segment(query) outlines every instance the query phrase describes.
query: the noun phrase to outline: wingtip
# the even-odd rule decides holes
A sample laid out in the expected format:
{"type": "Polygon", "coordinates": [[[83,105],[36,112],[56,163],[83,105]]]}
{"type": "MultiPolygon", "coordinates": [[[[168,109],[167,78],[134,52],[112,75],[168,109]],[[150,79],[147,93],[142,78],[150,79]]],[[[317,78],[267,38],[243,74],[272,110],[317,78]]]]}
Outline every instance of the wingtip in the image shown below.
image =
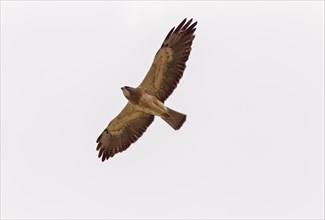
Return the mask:
{"type": "Polygon", "coordinates": [[[186,18],[184,19],[183,20],[177,27],[174,31],[175,32],[177,32],[182,29],[187,19],[186,18]]]}
{"type": "Polygon", "coordinates": [[[98,143],[97,141],[98,144],[96,148],[97,151],[101,149],[102,143],[100,142],[98,143]]]}
{"type": "Polygon", "coordinates": [[[104,152],[100,157],[99,155],[99,159],[101,156],[101,160],[103,163],[106,159],[107,161],[109,157],[107,153],[108,152],[104,152]]]}

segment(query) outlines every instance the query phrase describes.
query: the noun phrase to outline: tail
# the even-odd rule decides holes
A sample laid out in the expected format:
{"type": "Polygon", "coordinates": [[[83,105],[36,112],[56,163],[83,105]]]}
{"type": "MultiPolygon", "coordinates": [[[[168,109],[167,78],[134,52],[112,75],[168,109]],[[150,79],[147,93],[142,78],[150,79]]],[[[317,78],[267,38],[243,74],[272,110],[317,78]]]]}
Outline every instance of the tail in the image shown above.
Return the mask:
{"type": "Polygon", "coordinates": [[[169,108],[167,108],[168,110],[168,115],[162,117],[163,121],[164,120],[172,127],[176,130],[180,129],[185,121],[186,121],[186,115],[178,112],[169,108]]]}

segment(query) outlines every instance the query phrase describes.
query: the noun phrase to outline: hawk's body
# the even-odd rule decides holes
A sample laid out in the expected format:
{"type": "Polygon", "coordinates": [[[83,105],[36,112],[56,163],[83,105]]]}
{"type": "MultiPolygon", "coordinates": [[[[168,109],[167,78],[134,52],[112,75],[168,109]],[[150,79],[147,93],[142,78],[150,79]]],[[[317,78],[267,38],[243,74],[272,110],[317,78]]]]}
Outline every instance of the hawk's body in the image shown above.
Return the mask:
{"type": "Polygon", "coordinates": [[[122,89],[124,94],[128,100],[132,103],[135,109],[142,111],[148,114],[154,115],[162,117],[168,115],[168,111],[166,106],[154,96],[146,92],[145,89],[139,88],[133,88],[125,86],[125,87],[120,88],[122,89]]]}
{"type": "Polygon", "coordinates": [[[160,117],[176,130],[182,126],[186,119],[186,115],[173,110],[165,106],[164,102],[174,90],[183,74],[191,49],[197,22],[191,24],[192,19],[186,23],[185,18],[176,29],[174,28],[169,32],[162,45],[155,56],[153,63],[146,76],[138,88],[134,88],[126,86],[121,88],[125,96],[129,101],[122,111],[111,121],[107,127],[97,139],[99,154],[103,161],[126,149],[140,137],[145,132],[147,128],[153,121],[155,115],[160,117]]]}

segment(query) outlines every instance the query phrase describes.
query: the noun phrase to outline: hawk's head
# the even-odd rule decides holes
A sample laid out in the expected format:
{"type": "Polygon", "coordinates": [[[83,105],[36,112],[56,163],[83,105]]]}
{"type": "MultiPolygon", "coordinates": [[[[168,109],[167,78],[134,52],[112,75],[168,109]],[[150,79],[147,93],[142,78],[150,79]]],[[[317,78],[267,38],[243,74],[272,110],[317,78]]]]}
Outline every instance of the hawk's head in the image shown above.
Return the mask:
{"type": "Polygon", "coordinates": [[[141,93],[139,89],[138,88],[134,88],[127,86],[125,86],[121,88],[125,97],[130,101],[134,103],[138,103],[139,99],[140,99],[141,93]]]}
{"type": "Polygon", "coordinates": [[[131,94],[130,87],[126,86],[122,87],[121,88],[125,97],[128,98],[129,98],[131,94]]]}

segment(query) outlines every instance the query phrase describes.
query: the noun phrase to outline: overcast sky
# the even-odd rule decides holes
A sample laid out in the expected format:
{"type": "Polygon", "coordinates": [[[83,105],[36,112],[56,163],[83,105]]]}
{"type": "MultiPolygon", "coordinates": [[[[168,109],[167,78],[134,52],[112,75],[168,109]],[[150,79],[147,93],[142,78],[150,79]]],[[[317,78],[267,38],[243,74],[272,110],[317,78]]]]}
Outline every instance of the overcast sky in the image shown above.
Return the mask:
{"type": "Polygon", "coordinates": [[[53,1],[49,2],[1,1],[1,218],[259,218],[324,218],[324,1],[224,2],[123,2],[53,1]],[[175,131],[158,117],[142,137],[127,150],[103,163],[97,157],[95,140],[107,125],[120,111],[127,102],[120,89],[121,85],[137,86],[146,74],[156,53],[169,30],[180,23],[185,16],[198,21],[196,36],[184,76],[176,90],[164,104],[189,116],[180,131],[175,131]]]}

